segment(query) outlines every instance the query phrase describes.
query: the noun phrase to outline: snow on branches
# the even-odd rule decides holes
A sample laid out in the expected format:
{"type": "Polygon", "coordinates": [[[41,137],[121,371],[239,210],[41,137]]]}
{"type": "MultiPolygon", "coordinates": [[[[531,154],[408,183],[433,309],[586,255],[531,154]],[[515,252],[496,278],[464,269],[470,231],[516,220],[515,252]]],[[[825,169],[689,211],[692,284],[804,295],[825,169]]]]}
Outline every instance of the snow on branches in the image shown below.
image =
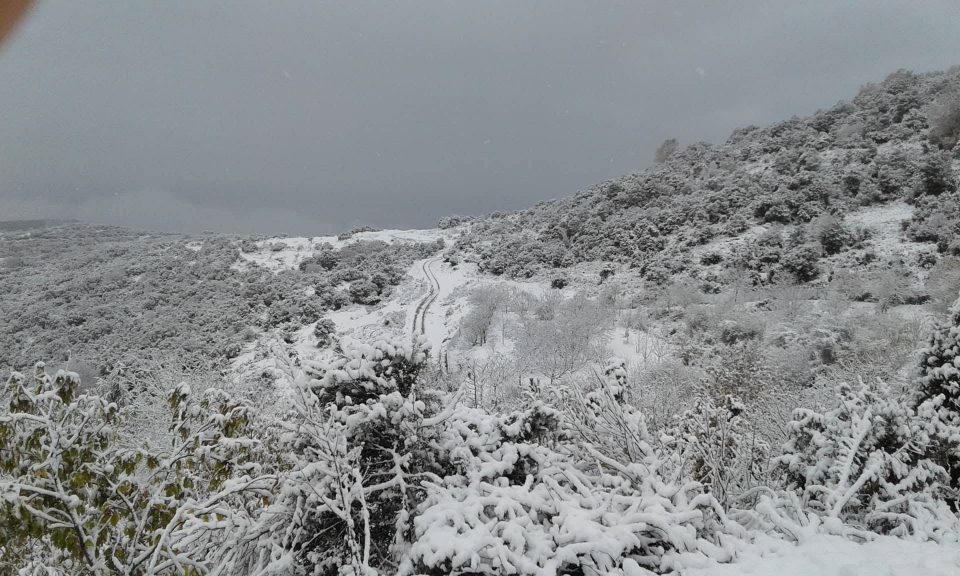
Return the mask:
{"type": "Polygon", "coordinates": [[[920,370],[912,398],[912,403],[924,423],[925,432],[930,435],[931,441],[928,451],[929,457],[947,470],[954,500],[960,499],[960,299],[952,306],[950,323],[939,327],[932,336],[929,345],[921,352],[920,370]]]}
{"type": "Polygon", "coordinates": [[[373,345],[356,344],[341,350],[339,357],[327,363],[305,362],[306,369],[295,378],[294,408],[283,424],[278,448],[282,454],[284,473],[278,496],[266,509],[256,530],[259,567],[266,573],[287,573],[294,568],[309,574],[376,574],[378,569],[389,571],[406,548],[414,502],[419,500],[421,478],[437,478],[438,465],[429,441],[431,432],[424,419],[436,411],[421,399],[417,384],[426,354],[418,348],[376,341],[373,345]]]}
{"type": "Polygon", "coordinates": [[[158,453],[124,448],[119,432],[126,413],[96,395],[77,395],[79,380],[75,374],[60,371],[52,379],[38,363],[30,385],[22,374],[12,374],[0,400],[0,532],[6,544],[0,561],[12,566],[95,574],[153,574],[189,570],[201,573],[209,572],[208,552],[222,546],[232,520],[243,516],[242,502],[256,494],[269,495],[270,476],[249,476],[260,471],[248,463],[258,442],[243,435],[247,419],[247,409],[221,392],[211,391],[201,399],[192,399],[187,386],[178,387],[170,396],[174,440],[169,449],[158,453]]]}
{"type": "Polygon", "coordinates": [[[838,406],[822,413],[807,409],[797,409],[788,427],[789,439],[776,463],[785,472],[787,487],[796,490],[801,497],[804,507],[823,518],[827,529],[843,533],[845,523],[879,533],[936,539],[955,522],[943,500],[943,489],[947,479],[944,469],[924,456],[929,439],[912,410],[881,381],[872,386],[861,382],[858,386],[841,385],[838,389],[838,406]]]}
{"type": "Polygon", "coordinates": [[[439,437],[441,452],[447,452],[452,467],[441,482],[424,482],[427,494],[414,520],[415,538],[399,574],[645,574],[669,571],[691,563],[732,560],[742,529],[727,518],[716,499],[705,493],[698,482],[679,481],[671,475],[677,468],[660,457],[649,438],[641,415],[623,401],[625,374],[622,364],[614,364],[600,376],[593,390],[577,391],[563,412],[536,401],[528,409],[503,416],[492,416],[476,409],[458,408],[439,437]]]}
{"type": "MultiPolygon", "coordinates": [[[[929,419],[948,401],[942,392],[920,403],[919,414],[882,384],[838,387],[837,407],[824,411],[796,409],[782,454],[774,460],[781,482],[765,467],[767,448],[756,436],[746,407],[733,398],[704,395],[683,415],[655,431],[631,401],[636,394],[622,361],[612,361],[589,382],[548,390],[553,406],[529,389],[524,408],[503,415],[469,407],[431,383],[425,353],[415,344],[341,342],[336,359],[291,363],[291,406],[281,414],[257,414],[247,403],[213,386],[196,395],[185,382],[167,393],[170,423],[167,446],[139,449],[119,440],[129,411],[95,395],[78,395],[78,378],[63,371],[51,378],[40,364],[31,380],[15,372],[0,397],[0,533],[5,540],[0,567],[44,573],[345,576],[473,574],[494,575],[603,574],[630,576],[675,572],[691,566],[733,561],[759,530],[797,540],[820,531],[870,539],[875,532],[945,541],[958,524],[948,505],[948,475],[936,459],[937,435],[953,421],[929,419]]],[[[927,373],[927,384],[946,371],[927,373]]]]}

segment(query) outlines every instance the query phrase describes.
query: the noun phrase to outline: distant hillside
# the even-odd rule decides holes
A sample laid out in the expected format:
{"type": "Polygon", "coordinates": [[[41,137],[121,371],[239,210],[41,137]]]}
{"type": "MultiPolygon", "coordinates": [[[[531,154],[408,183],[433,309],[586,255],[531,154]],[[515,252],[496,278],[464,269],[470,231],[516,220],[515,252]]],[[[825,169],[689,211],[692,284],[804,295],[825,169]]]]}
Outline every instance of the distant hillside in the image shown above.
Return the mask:
{"type": "Polygon", "coordinates": [[[437,244],[390,245],[384,242],[360,241],[338,249],[322,244],[304,246],[300,268],[275,273],[269,266],[242,264],[240,251],[274,253],[286,247],[281,240],[266,243],[255,239],[213,234],[193,236],[138,231],[119,227],[71,224],[0,232],[0,371],[29,368],[36,360],[67,363],[89,381],[146,358],[174,361],[192,368],[217,367],[239,354],[244,344],[263,331],[290,332],[319,319],[326,312],[354,302],[375,303],[399,282],[411,260],[440,250],[437,244]]]}
{"type": "Polygon", "coordinates": [[[570,198],[542,203],[528,210],[510,214],[497,213],[475,220],[457,248],[492,274],[520,277],[554,273],[583,262],[604,261],[639,270],[646,279],[660,285],[679,274],[701,274],[693,249],[740,236],[748,231],[763,232],[730,255],[718,254],[707,258],[729,258],[718,269],[751,275],[757,283],[790,273],[802,282],[818,277],[818,259],[864,246],[856,231],[843,226],[843,216],[864,207],[905,201],[912,209],[903,231],[905,240],[931,243],[939,254],[960,254],[960,212],[957,189],[960,127],[960,69],[922,75],[900,70],[879,84],[865,86],[855,98],[806,118],[794,118],[765,128],[749,127],[736,130],[723,145],[695,144],[682,148],[648,170],[611,180],[570,198]]]}
{"type": "Polygon", "coordinates": [[[0,232],[12,232],[29,230],[34,229],[40,229],[78,222],[74,220],[56,219],[25,219],[21,220],[0,220],[0,232]]]}

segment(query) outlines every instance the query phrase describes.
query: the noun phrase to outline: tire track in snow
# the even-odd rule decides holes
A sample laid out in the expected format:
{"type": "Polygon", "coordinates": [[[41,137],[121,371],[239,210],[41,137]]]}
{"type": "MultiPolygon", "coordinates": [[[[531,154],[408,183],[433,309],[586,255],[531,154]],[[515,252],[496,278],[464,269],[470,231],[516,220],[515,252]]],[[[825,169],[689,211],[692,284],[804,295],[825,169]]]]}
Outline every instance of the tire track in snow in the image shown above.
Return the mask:
{"type": "Polygon", "coordinates": [[[427,312],[438,296],[440,287],[439,283],[431,268],[433,263],[440,260],[436,258],[423,261],[422,268],[425,276],[429,283],[429,291],[420,302],[415,310],[412,328],[412,333],[411,338],[415,341],[418,334],[425,335],[425,324],[427,312]]]}

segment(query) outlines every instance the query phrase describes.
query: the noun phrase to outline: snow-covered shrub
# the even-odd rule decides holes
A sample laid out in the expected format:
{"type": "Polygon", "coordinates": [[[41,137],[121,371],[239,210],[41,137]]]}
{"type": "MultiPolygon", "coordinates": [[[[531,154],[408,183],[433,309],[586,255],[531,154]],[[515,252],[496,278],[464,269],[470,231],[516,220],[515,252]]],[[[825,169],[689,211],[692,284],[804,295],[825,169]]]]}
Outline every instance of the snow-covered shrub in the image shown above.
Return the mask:
{"type": "Polygon", "coordinates": [[[470,309],[461,321],[460,331],[462,340],[469,345],[486,345],[488,334],[497,312],[505,307],[510,297],[509,293],[500,286],[482,286],[471,291],[468,298],[470,309]]]}
{"type": "Polygon", "coordinates": [[[652,451],[653,439],[647,428],[646,417],[629,401],[632,392],[625,363],[618,358],[611,358],[602,372],[594,377],[588,388],[573,385],[570,399],[565,401],[567,419],[585,441],[608,456],[621,461],[637,461],[652,451]]]}
{"type": "Polygon", "coordinates": [[[915,382],[911,400],[932,440],[929,450],[929,456],[947,471],[955,498],[960,490],[960,299],[953,305],[949,323],[938,327],[934,332],[927,347],[920,354],[920,370],[915,382]]]}
{"type": "Polygon", "coordinates": [[[945,252],[946,248],[955,235],[956,212],[951,208],[955,207],[956,197],[951,194],[946,194],[946,201],[937,197],[924,197],[918,200],[916,209],[906,230],[907,237],[918,242],[929,242],[936,243],[940,252],[945,252]]]}
{"type": "Polygon", "coordinates": [[[936,102],[931,105],[927,111],[929,127],[928,138],[942,149],[952,150],[960,139],[960,91],[952,90],[940,95],[936,102]]]}
{"type": "Polygon", "coordinates": [[[957,179],[953,172],[951,155],[947,153],[930,152],[923,157],[919,167],[915,189],[915,195],[938,196],[942,194],[952,192],[957,189],[957,179]]]}
{"type": "Polygon", "coordinates": [[[719,346],[712,350],[706,369],[708,376],[706,384],[713,395],[718,398],[729,396],[741,399],[751,404],[763,395],[769,392],[774,381],[762,344],[756,340],[746,340],[730,345],[719,346]]]}
{"type": "Polygon", "coordinates": [[[923,424],[906,403],[881,382],[871,385],[861,383],[857,387],[841,384],[837,389],[839,405],[822,413],[802,408],[796,410],[788,428],[789,439],[775,464],[784,472],[787,486],[799,494],[805,507],[825,519],[828,529],[841,530],[844,523],[866,528],[871,531],[905,536],[938,537],[953,519],[942,499],[946,474],[941,466],[923,456],[928,440],[923,424]]]}
{"type": "Polygon", "coordinates": [[[649,366],[635,366],[631,372],[630,377],[632,384],[631,389],[637,390],[632,395],[632,404],[642,412],[651,429],[657,430],[669,424],[676,415],[691,407],[701,383],[703,372],[698,368],[685,366],[674,360],[653,363],[649,366]]]}
{"type": "Polygon", "coordinates": [[[97,395],[77,395],[79,382],[74,374],[59,372],[52,379],[38,363],[32,382],[14,372],[0,398],[0,529],[5,549],[26,566],[32,559],[49,569],[60,569],[72,574],[164,574],[188,567],[201,574],[210,568],[209,559],[221,551],[233,548],[227,536],[234,523],[247,521],[245,502],[268,496],[273,478],[263,475],[251,456],[259,444],[245,434],[249,416],[248,407],[214,388],[195,399],[186,385],[178,386],[170,395],[172,441],[165,450],[156,452],[125,447],[121,437],[125,412],[97,395]]]}
{"type": "Polygon", "coordinates": [[[452,216],[441,217],[438,222],[438,228],[443,229],[447,229],[454,228],[470,221],[473,217],[456,215],[450,215],[452,216]]]}
{"type": "Polygon", "coordinates": [[[766,480],[766,471],[769,458],[769,447],[761,437],[756,428],[747,418],[747,407],[735,397],[727,395],[716,402],[709,394],[700,394],[692,408],[676,416],[673,421],[662,433],[661,442],[666,450],[675,451],[680,459],[684,476],[701,483],[720,502],[728,505],[738,496],[766,480]]]}
{"type": "Polygon", "coordinates": [[[738,343],[761,338],[763,334],[764,326],[754,318],[747,317],[738,321],[734,320],[725,320],[720,322],[718,327],[720,331],[718,335],[720,342],[726,345],[735,345],[738,343]]]}
{"type": "Polygon", "coordinates": [[[819,274],[818,262],[820,254],[819,250],[812,244],[802,244],[802,245],[792,248],[784,252],[779,264],[784,270],[790,274],[799,282],[807,282],[816,278],[819,274]]]}
{"type": "Polygon", "coordinates": [[[331,345],[336,335],[336,324],[330,319],[325,318],[318,321],[315,326],[313,333],[317,340],[317,348],[325,348],[331,345]]]}
{"type": "Polygon", "coordinates": [[[556,292],[550,292],[540,299],[532,318],[523,318],[513,354],[526,370],[544,378],[552,384],[573,373],[597,358],[611,323],[611,313],[597,302],[579,294],[565,300],[556,292]]]}
{"type": "Polygon", "coordinates": [[[727,518],[718,502],[697,484],[677,478],[677,464],[662,461],[643,430],[642,417],[623,402],[626,384],[622,364],[611,366],[597,387],[580,398],[591,412],[575,426],[564,413],[532,399],[528,409],[500,416],[456,405],[456,396],[444,405],[423,390],[422,354],[402,345],[354,346],[347,342],[342,357],[326,365],[309,365],[295,392],[296,411],[287,422],[281,443],[286,460],[276,495],[247,526],[238,526],[232,568],[267,574],[530,574],[565,573],[644,574],[646,569],[666,573],[693,562],[732,560],[742,530],[727,518]],[[594,432],[602,421],[622,429],[617,444],[629,447],[630,457],[593,433],[597,448],[576,436],[579,425],[594,432]]]}
{"type": "Polygon", "coordinates": [[[380,301],[380,291],[377,285],[370,280],[362,279],[351,282],[348,293],[352,302],[366,305],[375,304],[380,301]]]}
{"type": "Polygon", "coordinates": [[[466,402],[473,407],[487,409],[493,412],[499,412],[506,406],[514,406],[514,402],[518,401],[520,392],[515,375],[513,360],[508,356],[499,353],[495,353],[485,359],[474,359],[465,365],[461,364],[460,375],[462,379],[466,402]]]}
{"type": "Polygon", "coordinates": [[[574,442],[566,432],[561,413],[539,403],[527,410],[496,419],[477,410],[457,409],[439,441],[449,449],[456,470],[441,482],[426,481],[427,496],[414,520],[414,540],[399,574],[480,574],[484,575],[529,574],[646,574],[672,571],[691,561],[711,558],[727,562],[733,557],[738,526],[727,520],[716,501],[693,482],[675,482],[666,476],[653,449],[644,441],[635,461],[613,459],[591,445],[574,442]],[[578,465],[580,450],[590,465],[578,465]]]}
{"type": "Polygon", "coordinates": [[[846,228],[841,221],[833,217],[821,217],[813,223],[814,231],[814,236],[821,246],[824,252],[829,255],[837,254],[853,241],[853,235],[846,228]]]}
{"type": "Polygon", "coordinates": [[[425,357],[422,350],[378,341],[370,346],[346,343],[340,357],[326,364],[306,363],[305,375],[297,379],[293,413],[286,417],[280,442],[284,471],[278,496],[264,511],[253,531],[265,535],[253,542],[258,567],[279,574],[373,574],[376,567],[388,574],[406,548],[413,508],[420,500],[422,478],[438,478],[440,456],[430,446],[432,428],[425,418],[429,408],[417,384],[425,357]]]}

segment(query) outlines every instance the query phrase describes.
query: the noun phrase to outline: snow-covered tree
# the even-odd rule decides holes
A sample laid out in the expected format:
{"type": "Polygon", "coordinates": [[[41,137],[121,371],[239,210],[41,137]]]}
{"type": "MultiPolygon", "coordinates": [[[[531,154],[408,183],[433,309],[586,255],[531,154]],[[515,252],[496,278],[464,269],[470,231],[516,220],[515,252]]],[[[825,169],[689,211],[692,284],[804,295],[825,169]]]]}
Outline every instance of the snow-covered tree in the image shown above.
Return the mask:
{"type": "Polygon", "coordinates": [[[319,348],[325,348],[331,345],[336,338],[336,324],[331,320],[327,318],[324,318],[316,322],[313,333],[317,340],[316,346],[319,348]]]}
{"type": "Polygon", "coordinates": [[[664,141],[657,149],[655,153],[655,162],[659,164],[666,161],[671,156],[676,153],[679,148],[679,144],[676,138],[671,138],[664,141]]]}
{"type": "Polygon", "coordinates": [[[412,511],[420,499],[422,477],[437,479],[440,465],[430,443],[432,427],[439,422],[429,420],[430,406],[437,406],[418,384],[426,355],[418,347],[380,342],[368,345],[344,341],[340,356],[328,363],[305,362],[305,370],[295,381],[294,409],[284,422],[280,442],[284,471],[278,498],[270,503],[247,539],[252,550],[246,554],[257,569],[279,574],[362,574],[389,573],[395,567],[410,538],[412,511]]]}

